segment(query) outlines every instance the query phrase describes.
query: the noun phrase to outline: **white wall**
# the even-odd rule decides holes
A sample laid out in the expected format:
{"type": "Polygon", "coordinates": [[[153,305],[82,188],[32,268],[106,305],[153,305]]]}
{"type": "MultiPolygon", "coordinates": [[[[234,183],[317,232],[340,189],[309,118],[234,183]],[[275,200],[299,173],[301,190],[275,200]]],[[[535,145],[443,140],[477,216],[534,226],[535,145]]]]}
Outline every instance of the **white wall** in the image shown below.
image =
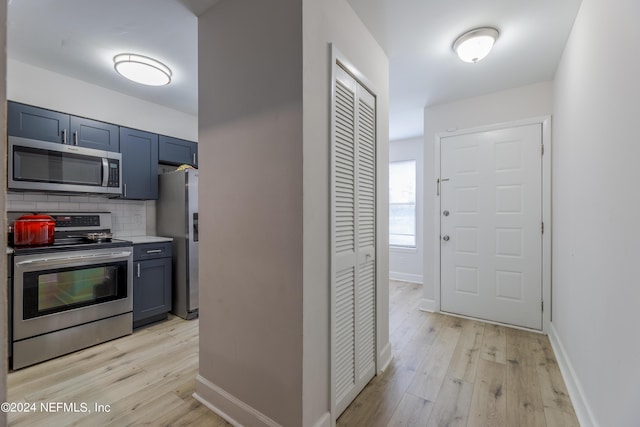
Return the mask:
{"type": "Polygon", "coordinates": [[[426,108],[424,119],[425,133],[424,131],[425,144],[424,148],[425,164],[424,207],[424,265],[423,308],[430,308],[434,306],[434,275],[435,243],[440,231],[435,228],[434,214],[436,198],[436,178],[434,174],[434,168],[435,162],[440,160],[434,158],[434,142],[436,135],[440,133],[518,120],[527,118],[544,116],[552,114],[553,92],[553,86],[551,82],[543,82],[535,84],[498,92],[486,95],[426,108]]]}
{"type": "Polygon", "coordinates": [[[21,62],[9,59],[7,65],[7,98],[11,100],[89,118],[156,133],[194,141],[198,141],[198,117],[194,116],[82,81],[21,62]]]}
{"type": "MultiPolygon", "coordinates": [[[[45,108],[174,137],[197,141],[198,137],[198,117],[194,116],[47,70],[14,60],[7,60],[7,89],[8,99],[45,108]]],[[[28,211],[65,210],[89,211],[98,209],[107,210],[113,213],[114,226],[113,231],[119,237],[149,234],[155,234],[155,202],[151,201],[146,202],[122,200],[111,200],[99,197],[48,195],[16,192],[9,195],[7,209],[28,211]]]]}
{"type": "Polygon", "coordinates": [[[554,95],[553,154],[553,289],[552,334],[563,349],[558,356],[566,362],[564,374],[573,388],[572,398],[582,425],[619,426],[637,426],[640,391],[640,341],[637,327],[640,298],[638,263],[640,256],[640,192],[637,187],[640,182],[640,126],[637,118],[640,113],[640,59],[638,55],[640,4],[637,0],[618,0],[614,2],[583,0],[555,78],[554,95]]]}
{"type": "Polygon", "coordinates": [[[7,211],[41,212],[58,211],[106,211],[112,213],[112,231],[116,237],[122,238],[132,236],[138,236],[148,234],[155,234],[155,218],[152,224],[147,224],[148,209],[155,217],[155,201],[127,200],[110,199],[105,197],[90,195],[64,195],[24,192],[13,192],[7,194],[7,202],[6,207],[7,211]],[[153,225],[152,229],[148,231],[148,225],[153,225]]]}
{"type": "Polygon", "coordinates": [[[330,406],[329,397],[329,282],[329,238],[330,128],[330,68],[331,60],[329,42],[333,44],[372,85],[377,95],[377,229],[377,298],[379,321],[377,337],[381,366],[388,362],[390,356],[388,324],[388,92],[388,61],[383,51],[345,0],[303,0],[303,80],[304,166],[303,170],[304,188],[304,287],[303,304],[304,308],[303,351],[303,426],[315,426],[317,421],[328,423],[330,406]]]}
{"type": "Polygon", "coordinates": [[[409,160],[416,160],[416,248],[406,248],[390,247],[389,252],[389,279],[406,281],[423,284],[424,240],[424,233],[423,228],[424,220],[424,209],[423,205],[424,195],[424,137],[406,139],[391,141],[389,148],[389,162],[409,160]]]}

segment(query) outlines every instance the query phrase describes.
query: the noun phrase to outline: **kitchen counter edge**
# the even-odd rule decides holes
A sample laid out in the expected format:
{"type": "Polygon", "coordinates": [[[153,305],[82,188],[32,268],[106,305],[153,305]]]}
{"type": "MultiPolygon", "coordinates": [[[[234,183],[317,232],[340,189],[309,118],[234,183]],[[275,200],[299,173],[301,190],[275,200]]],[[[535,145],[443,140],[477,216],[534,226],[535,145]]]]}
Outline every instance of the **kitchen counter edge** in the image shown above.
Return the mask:
{"type": "Polygon", "coordinates": [[[165,242],[170,242],[174,239],[170,237],[156,236],[124,236],[119,238],[130,241],[134,244],[154,243],[165,242]]]}

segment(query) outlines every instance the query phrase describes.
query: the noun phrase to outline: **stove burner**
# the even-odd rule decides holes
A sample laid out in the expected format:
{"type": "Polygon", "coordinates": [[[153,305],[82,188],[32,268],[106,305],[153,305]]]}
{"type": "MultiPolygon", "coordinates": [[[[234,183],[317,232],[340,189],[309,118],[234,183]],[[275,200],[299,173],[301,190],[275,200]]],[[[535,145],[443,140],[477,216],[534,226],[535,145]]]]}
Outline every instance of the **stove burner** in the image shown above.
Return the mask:
{"type": "MultiPolygon", "coordinates": [[[[89,235],[104,236],[112,236],[111,231],[112,220],[110,212],[52,212],[47,214],[53,217],[56,221],[54,244],[47,245],[14,247],[14,253],[18,255],[34,253],[47,253],[61,251],[70,251],[129,246],[133,243],[126,240],[118,239],[89,239],[89,235]]],[[[9,221],[20,217],[24,212],[8,212],[9,221]]]]}

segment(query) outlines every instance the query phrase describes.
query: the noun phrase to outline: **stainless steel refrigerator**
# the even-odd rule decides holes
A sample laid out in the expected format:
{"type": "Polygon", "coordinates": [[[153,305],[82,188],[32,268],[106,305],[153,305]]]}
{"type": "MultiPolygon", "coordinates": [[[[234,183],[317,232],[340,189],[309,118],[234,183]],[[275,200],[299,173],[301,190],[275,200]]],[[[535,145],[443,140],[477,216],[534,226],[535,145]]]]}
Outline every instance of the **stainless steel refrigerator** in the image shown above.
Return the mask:
{"type": "Polygon", "coordinates": [[[192,319],[198,317],[198,297],[199,277],[198,272],[199,254],[198,231],[198,170],[194,169],[179,170],[159,175],[159,197],[156,204],[157,230],[158,236],[173,237],[173,297],[172,312],[185,319],[192,319]]]}

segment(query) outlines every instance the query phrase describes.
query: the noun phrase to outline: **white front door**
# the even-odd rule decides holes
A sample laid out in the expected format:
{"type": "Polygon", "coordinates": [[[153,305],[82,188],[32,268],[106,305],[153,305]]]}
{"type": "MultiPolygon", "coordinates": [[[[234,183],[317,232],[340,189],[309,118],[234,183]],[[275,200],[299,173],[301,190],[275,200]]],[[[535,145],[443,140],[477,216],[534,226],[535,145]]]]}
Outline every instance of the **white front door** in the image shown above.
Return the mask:
{"type": "Polygon", "coordinates": [[[447,312],[540,330],[542,324],[542,124],[528,125],[442,138],[441,151],[440,247],[441,251],[441,310],[447,312]]]}

